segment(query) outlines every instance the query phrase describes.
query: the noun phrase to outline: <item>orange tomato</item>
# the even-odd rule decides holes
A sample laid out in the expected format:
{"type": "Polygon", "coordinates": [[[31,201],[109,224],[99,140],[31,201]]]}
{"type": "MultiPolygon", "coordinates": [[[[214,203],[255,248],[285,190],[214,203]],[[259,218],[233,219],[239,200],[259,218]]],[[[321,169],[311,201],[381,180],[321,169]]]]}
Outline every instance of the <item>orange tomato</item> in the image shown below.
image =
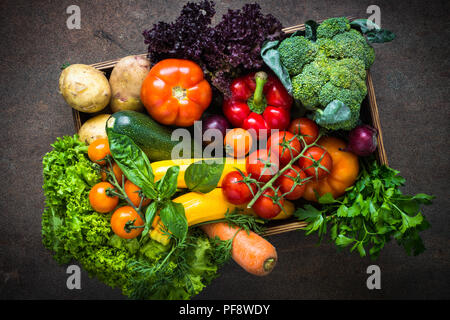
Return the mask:
{"type": "MultiPolygon", "coordinates": [[[[122,171],[118,165],[117,163],[113,163],[112,168],[112,170],[118,183],[121,185],[122,183],[123,172],[122,171]]],[[[102,169],[101,174],[102,181],[106,181],[107,179],[107,173],[103,170],[102,169]]]]}
{"type": "Polygon", "coordinates": [[[193,125],[194,122],[200,119],[202,114],[208,107],[212,98],[212,90],[210,85],[204,78],[203,72],[199,65],[190,60],[178,59],[166,59],[157,63],[150,71],[146,77],[141,87],[140,98],[146,109],[153,119],[165,125],[172,125],[186,127],[193,125]]]}
{"type": "MultiPolygon", "coordinates": [[[[141,189],[129,180],[127,180],[124,186],[124,190],[126,194],[132,203],[137,207],[138,207],[141,201],[141,197],[139,196],[139,192],[141,189]]],[[[142,207],[148,205],[151,201],[150,199],[146,198],[145,197],[142,203],[142,207]]]]}
{"type": "Polygon", "coordinates": [[[136,237],[142,233],[143,228],[133,228],[145,225],[142,219],[134,208],[130,206],[124,206],[119,208],[115,211],[111,217],[111,227],[114,233],[120,237],[126,239],[131,239],[136,237]]]}
{"type": "Polygon", "coordinates": [[[226,133],[224,141],[225,149],[227,154],[236,158],[242,158],[246,156],[249,152],[251,148],[253,143],[253,139],[251,134],[246,130],[242,128],[235,128],[230,130],[226,133]]]}
{"type": "Polygon", "coordinates": [[[335,199],[336,198],[344,194],[346,189],[354,184],[359,174],[359,166],[358,157],[351,152],[343,151],[346,147],[346,143],[341,139],[329,136],[321,138],[317,143],[328,152],[331,157],[333,165],[329,174],[324,178],[320,180],[312,179],[306,184],[303,198],[309,201],[317,201],[315,191],[316,191],[320,197],[327,193],[331,193],[335,199]]]}
{"type": "Polygon", "coordinates": [[[107,213],[112,211],[118,205],[119,199],[117,196],[111,197],[107,195],[107,189],[109,188],[114,189],[114,187],[111,183],[107,182],[100,182],[93,186],[89,193],[89,200],[92,207],[95,211],[102,213],[107,213]]]}
{"type": "Polygon", "coordinates": [[[88,150],[88,156],[91,161],[101,165],[105,165],[107,160],[103,160],[106,156],[111,154],[110,152],[108,139],[104,138],[100,138],[95,140],[89,145],[88,150]]]}

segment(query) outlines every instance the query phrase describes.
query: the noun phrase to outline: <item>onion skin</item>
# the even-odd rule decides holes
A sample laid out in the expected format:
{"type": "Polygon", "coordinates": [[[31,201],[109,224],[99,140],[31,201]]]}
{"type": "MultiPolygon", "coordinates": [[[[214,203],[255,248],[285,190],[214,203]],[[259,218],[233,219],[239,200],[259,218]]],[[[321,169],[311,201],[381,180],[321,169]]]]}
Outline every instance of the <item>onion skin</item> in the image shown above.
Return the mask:
{"type": "Polygon", "coordinates": [[[375,151],[377,147],[377,135],[378,133],[376,129],[369,125],[359,125],[350,131],[348,138],[348,145],[345,151],[348,151],[363,157],[371,155],[375,151]]]}
{"type": "MultiPolygon", "coordinates": [[[[223,136],[221,141],[223,141],[223,137],[225,137],[227,129],[228,129],[232,128],[229,122],[224,116],[218,115],[210,115],[202,121],[202,134],[204,134],[206,130],[211,129],[215,129],[219,130],[222,134],[222,136],[223,136]]],[[[214,141],[203,141],[204,144],[207,145],[214,141]]]]}

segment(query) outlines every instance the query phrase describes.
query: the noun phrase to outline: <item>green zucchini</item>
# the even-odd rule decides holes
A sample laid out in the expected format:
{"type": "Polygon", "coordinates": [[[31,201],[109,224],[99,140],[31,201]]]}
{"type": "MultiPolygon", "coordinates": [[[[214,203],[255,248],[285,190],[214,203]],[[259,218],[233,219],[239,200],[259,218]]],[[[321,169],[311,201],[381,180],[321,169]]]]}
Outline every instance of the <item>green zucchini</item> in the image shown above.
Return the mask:
{"type": "MultiPolygon", "coordinates": [[[[112,114],[106,124],[106,131],[112,130],[117,133],[125,135],[129,137],[138,145],[151,161],[167,160],[172,159],[172,151],[174,147],[180,143],[180,141],[172,140],[172,129],[161,125],[144,113],[128,110],[124,110],[112,114]]],[[[176,154],[181,158],[189,158],[193,157],[194,143],[193,144],[194,139],[191,139],[191,155],[184,155],[180,146],[176,148],[181,150],[176,154]]]]}

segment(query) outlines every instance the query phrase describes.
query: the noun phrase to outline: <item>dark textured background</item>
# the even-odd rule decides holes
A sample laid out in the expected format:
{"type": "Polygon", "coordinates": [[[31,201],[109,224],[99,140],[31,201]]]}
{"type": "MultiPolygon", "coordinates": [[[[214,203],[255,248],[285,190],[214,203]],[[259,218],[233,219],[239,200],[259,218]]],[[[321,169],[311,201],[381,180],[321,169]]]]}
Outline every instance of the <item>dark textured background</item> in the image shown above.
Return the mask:
{"type": "MultiPolygon", "coordinates": [[[[397,34],[397,38],[391,43],[375,45],[377,57],[372,72],[388,158],[391,166],[401,171],[408,183],[403,190],[409,193],[424,192],[438,196],[432,205],[423,209],[433,227],[422,234],[428,251],[417,257],[409,257],[394,243],[388,244],[376,262],[345,252],[337,253],[334,246],[325,243],[317,247],[317,237],[305,237],[302,231],[273,236],[269,240],[278,248],[279,264],[269,277],[259,278],[249,275],[233,263],[223,269],[220,276],[195,299],[415,299],[450,298],[449,274],[450,270],[449,235],[449,105],[448,100],[450,69],[448,1],[376,1],[381,9],[381,25],[397,34]],[[381,290],[368,290],[366,286],[366,267],[375,263],[381,267],[381,290]]],[[[0,51],[1,70],[0,143],[0,299],[125,299],[119,292],[82,273],[82,290],[66,289],[66,269],[55,262],[41,244],[40,217],[44,203],[42,191],[41,160],[57,136],[74,134],[71,111],[56,90],[62,63],[93,63],[147,51],[140,32],[160,20],[171,21],[177,17],[184,1],[0,1],[1,42],[0,51]],[[66,7],[75,3],[81,7],[81,30],[66,29],[66,7]]],[[[366,9],[373,1],[274,1],[259,1],[264,12],[271,12],[286,26],[302,23],[306,20],[345,15],[367,17],[366,9]]],[[[228,8],[240,8],[245,1],[217,1],[216,22],[228,8]]]]}

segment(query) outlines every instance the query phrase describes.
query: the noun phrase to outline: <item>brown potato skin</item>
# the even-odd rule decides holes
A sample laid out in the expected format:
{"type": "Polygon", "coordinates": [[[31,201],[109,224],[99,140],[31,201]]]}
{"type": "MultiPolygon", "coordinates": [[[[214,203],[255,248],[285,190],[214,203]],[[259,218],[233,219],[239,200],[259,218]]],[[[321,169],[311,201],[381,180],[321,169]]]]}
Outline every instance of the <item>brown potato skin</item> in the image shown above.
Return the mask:
{"type": "Polygon", "coordinates": [[[111,114],[100,114],[93,117],[84,122],[80,129],[78,133],[80,141],[84,142],[89,145],[90,144],[97,139],[102,138],[107,138],[106,129],[106,123],[111,114]]]}
{"type": "Polygon", "coordinates": [[[108,80],[104,74],[100,71],[91,66],[83,64],[73,64],[62,70],[59,80],[59,90],[66,102],[73,108],[79,111],[87,113],[94,113],[102,110],[109,104],[111,97],[111,89],[108,80]]]}
{"type": "Polygon", "coordinates": [[[112,93],[112,97],[110,105],[113,113],[124,110],[131,110],[141,112],[145,110],[140,99],[140,92],[142,84],[150,69],[150,61],[144,57],[140,56],[126,56],[119,60],[119,61],[115,66],[112,71],[109,81],[112,93]]]}

